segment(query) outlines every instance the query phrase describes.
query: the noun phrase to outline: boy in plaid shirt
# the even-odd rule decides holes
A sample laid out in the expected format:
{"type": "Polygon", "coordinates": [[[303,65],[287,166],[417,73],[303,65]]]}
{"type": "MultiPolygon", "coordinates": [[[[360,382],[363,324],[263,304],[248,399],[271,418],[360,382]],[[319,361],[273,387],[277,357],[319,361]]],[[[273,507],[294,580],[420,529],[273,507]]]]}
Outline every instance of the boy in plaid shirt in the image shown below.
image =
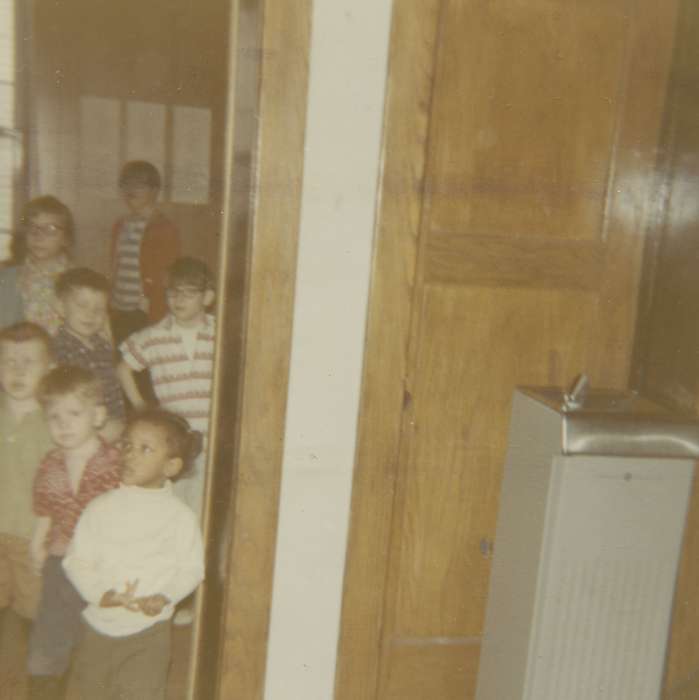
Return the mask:
{"type": "Polygon", "coordinates": [[[61,366],[49,372],[40,383],[39,399],[44,409],[50,433],[57,448],[47,454],[37,472],[34,483],[34,510],[38,519],[31,547],[35,566],[42,571],[43,587],[41,599],[29,642],[28,667],[30,678],[30,697],[60,698],[62,678],[67,670],[80,628],[80,614],[84,606],[83,601],[66,577],[62,567],[62,561],[72,538],[74,528],[84,508],[95,497],[117,486],[119,482],[119,451],[103,441],[98,432],[106,417],[100,380],[89,371],[81,367],[61,366]]]}
{"type": "Polygon", "coordinates": [[[113,441],[121,435],[125,414],[125,404],[119,380],[116,373],[116,358],[109,327],[108,308],[110,285],[105,276],[91,269],[82,267],[71,269],[59,276],[56,283],[56,292],[63,322],[53,339],[53,354],[58,364],[84,367],[92,371],[101,382],[105,406],[107,411],[107,421],[99,433],[108,441],[113,441]]]}

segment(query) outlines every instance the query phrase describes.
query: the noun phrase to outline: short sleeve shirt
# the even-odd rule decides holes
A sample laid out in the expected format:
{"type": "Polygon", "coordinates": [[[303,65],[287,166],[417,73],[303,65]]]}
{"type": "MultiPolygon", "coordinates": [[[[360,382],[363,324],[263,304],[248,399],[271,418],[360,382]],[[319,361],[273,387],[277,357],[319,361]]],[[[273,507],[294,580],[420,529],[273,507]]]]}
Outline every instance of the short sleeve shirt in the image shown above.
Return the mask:
{"type": "Polygon", "coordinates": [[[215,329],[213,316],[207,315],[197,334],[192,355],[188,354],[186,344],[173,318],[169,315],[159,322],[133,334],[122,343],[119,348],[126,363],[134,371],[149,370],[155,394],[161,406],[185,418],[193,429],[207,433],[211,401],[215,329]]]}
{"type": "Polygon", "coordinates": [[[34,513],[40,517],[50,517],[51,524],[47,538],[48,553],[55,556],[63,556],[72,538],[74,529],[83,510],[91,500],[97,496],[118,486],[120,479],[119,467],[120,455],[118,449],[102,441],[95,454],[87,462],[76,493],[71,486],[67,467],[62,449],[54,449],[46,455],[39,468],[34,482],[33,499],[34,513]]]}
{"type": "Polygon", "coordinates": [[[62,325],[58,330],[53,340],[53,350],[55,358],[59,364],[73,365],[87,368],[93,372],[99,379],[102,385],[105,404],[108,414],[112,418],[123,419],[125,415],[125,405],[120,383],[117,376],[115,366],[115,350],[105,339],[96,333],[90,340],[92,347],[88,346],[70,332],[62,325]]]}

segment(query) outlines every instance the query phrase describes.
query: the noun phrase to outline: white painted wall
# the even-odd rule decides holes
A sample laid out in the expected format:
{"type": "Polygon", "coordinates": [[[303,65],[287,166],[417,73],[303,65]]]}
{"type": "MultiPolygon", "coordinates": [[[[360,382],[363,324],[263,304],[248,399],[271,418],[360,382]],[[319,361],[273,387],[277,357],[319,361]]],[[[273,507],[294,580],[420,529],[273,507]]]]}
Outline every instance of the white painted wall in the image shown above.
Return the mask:
{"type": "Polygon", "coordinates": [[[333,691],[356,434],[380,155],[381,133],[392,0],[314,0],[302,208],[280,513],[265,694],[266,700],[331,700],[333,691]]]}

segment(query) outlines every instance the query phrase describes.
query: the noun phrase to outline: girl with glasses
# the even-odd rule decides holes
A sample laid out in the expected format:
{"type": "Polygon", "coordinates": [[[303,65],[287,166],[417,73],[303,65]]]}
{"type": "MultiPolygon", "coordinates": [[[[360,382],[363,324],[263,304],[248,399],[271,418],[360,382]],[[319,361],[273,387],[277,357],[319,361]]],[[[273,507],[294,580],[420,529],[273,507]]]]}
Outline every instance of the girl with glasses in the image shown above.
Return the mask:
{"type": "Polygon", "coordinates": [[[21,228],[13,241],[13,261],[0,272],[0,328],[22,320],[34,322],[46,329],[50,334],[54,334],[61,322],[54,286],[57,277],[71,267],[69,252],[73,243],[73,218],[67,206],[55,197],[48,195],[32,199],[24,208],[21,228]]]}

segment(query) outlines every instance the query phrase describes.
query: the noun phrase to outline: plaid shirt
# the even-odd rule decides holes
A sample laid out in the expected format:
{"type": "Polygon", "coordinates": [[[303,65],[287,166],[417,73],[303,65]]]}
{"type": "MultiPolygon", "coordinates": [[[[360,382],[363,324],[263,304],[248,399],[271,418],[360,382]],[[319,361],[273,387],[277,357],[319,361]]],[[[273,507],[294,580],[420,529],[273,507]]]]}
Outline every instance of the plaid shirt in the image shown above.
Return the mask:
{"type": "Polygon", "coordinates": [[[51,524],[47,539],[47,548],[50,555],[63,556],[72,538],[74,529],[83,510],[89,502],[99,495],[118,486],[120,479],[120,453],[118,449],[101,440],[100,448],[87,462],[76,493],[72,490],[67,467],[62,450],[55,449],[48,453],[39,467],[34,481],[33,504],[35,514],[40,517],[50,517],[51,524]]]}
{"type": "Polygon", "coordinates": [[[120,383],[117,376],[115,366],[115,352],[113,348],[102,336],[95,334],[90,339],[92,347],[86,345],[62,325],[58,330],[53,340],[53,352],[58,363],[62,365],[72,365],[86,368],[90,370],[98,377],[102,384],[104,401],[110,418],[123,419],[125,415],[125,405],[120,383]]]}

